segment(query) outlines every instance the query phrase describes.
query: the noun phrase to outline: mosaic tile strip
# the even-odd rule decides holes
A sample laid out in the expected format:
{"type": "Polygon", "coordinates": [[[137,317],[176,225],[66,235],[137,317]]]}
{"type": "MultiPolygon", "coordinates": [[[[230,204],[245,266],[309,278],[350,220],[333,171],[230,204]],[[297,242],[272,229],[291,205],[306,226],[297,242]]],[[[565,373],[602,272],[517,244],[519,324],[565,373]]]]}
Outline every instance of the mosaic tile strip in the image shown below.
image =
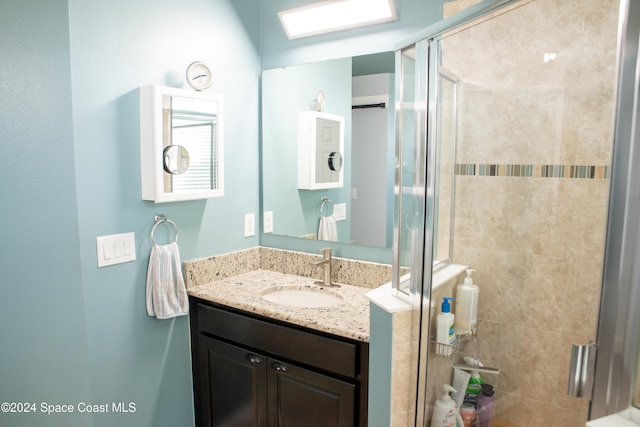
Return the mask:
{"type": "Polygon", "coordinates": [[[541,176],[544,177],[556,178],[560,178],[565,176],[565,165],[542,165],[541,170],[541,176]]]}
{"type": "Polygon", "coordinates": [[[454,166],[455,171],[455,175],[475,175],[476,169],[476,165],[474,164],[455,164],[455,168],[454,166]]]}
{"type": "Polygon", "coordinates": [[[528,177],[557,178],[582,179],[609,179],[609,166],[583,165],[555,165],[551,164],[543,165],[519,164],[456,164],[454,168],[456,175],[471,176],[528,177]]]}
{"type": "Polygon", "coordinates": [[[496,164],[480,164],[478,168],[478,175],[481,176],[500,176],[500,165],[496,164]]]}
{"type": "Polygon", "coordinates": [[[534,167],[533,165],[506,165],[506,176],[523,177],[533,177],[534,167]]]}

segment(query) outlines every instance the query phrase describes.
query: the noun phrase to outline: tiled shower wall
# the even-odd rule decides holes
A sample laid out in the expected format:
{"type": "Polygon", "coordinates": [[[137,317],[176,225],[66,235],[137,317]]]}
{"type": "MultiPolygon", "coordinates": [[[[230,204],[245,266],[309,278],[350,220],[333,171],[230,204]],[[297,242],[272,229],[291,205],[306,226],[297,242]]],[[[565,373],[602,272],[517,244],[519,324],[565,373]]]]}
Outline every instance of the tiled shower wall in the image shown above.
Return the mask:
{"type": "MultiPolygon", "coordinates": [[[[444,39],[443,66],[460,77],[453,236],[453,262],[470,265],[477,270],[475,282],[480,285],[479,328],[482,363],[500,369],[500,376],[486,378],[496,386],[497,425],[514,425],[524,427],[583,427],[587,418],[588,402],[566,396],[571,343],[587,343],[596,334],[609,188],[609,168],[612,139],[618,1],[612,0],[535,0],[444,39]]],[[[467,7],[472,3],[462,0],[445,4],[445,16],[467,7]]]]}

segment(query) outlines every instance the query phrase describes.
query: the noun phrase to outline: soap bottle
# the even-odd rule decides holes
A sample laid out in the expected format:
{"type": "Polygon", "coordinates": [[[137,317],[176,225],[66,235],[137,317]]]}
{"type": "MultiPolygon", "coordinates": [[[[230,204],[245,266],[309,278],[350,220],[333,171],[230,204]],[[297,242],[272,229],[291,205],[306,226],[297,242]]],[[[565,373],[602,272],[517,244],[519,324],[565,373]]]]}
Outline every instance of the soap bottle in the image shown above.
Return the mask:
{"type": "MultiPolygon", "coordinates": [[[[482,391],[482,387],[483,381],[480,375],[478,370],[471,369],[471,374],[465,396],[464,402],[470,403],[477,406],[477,400],[482,391]]],[[[468,366],[473,367],[479,367],[483,366],[479,360],[468,356],[464,358],[468,366]]]]}
{"type": "Polygon", "coordinates": [[[441,305],[441,311],[437,316],[436,322],[437,326],[436,347],[436,354],[443,356],[450,356],[452,353],[452,347],[454,343],[454,325],[455,317],[453,313],[451,313],[451,308],[449,300],[454,300],[453,298],[445,297],[441,305]]]}
{"type": "Polygon", "coordinates": [[[463,426],[463,421],[457,408],[454,400],[450,397],[449,392],[457,392],[450,384],[444,384],[443,387],[444,391],[442,397],[436,400],[431,422],[431,427],[450,427],[463,426]]]}
{"type": "Polygon", "coordinates": [[[477,408],[476,412],[479,425],[479,427],[492,427],[492,420],[495,415],[494,398],[493,399],[494,392],[493,387],[489,384],[481,384],[482,391],[477,400],[477,408]]]}
{"type": "Polygon", "coordinates": [[[458,285],[456,291],[456,306],[455,333],[459,335],[463,335],[476,332],[477,323],[477,317],[479,294],[479,287],[473,283],[473,279],[470,275],[476,270],[472,269],[466,269],[467,277],[464,279],[464,283],[458,285]]]}

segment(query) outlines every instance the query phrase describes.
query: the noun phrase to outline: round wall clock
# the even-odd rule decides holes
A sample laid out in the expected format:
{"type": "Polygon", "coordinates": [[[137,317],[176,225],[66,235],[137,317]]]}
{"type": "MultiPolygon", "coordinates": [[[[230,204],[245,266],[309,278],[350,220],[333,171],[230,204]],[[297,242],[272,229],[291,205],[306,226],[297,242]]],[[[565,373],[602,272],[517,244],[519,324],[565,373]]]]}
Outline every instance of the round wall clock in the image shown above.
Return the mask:
{"type": "Polygon", "coordinates": [[[187,68],[186,73],[186,79],[188,84],[194,89],[198,91],[202,91],[208,89],[212,84],[212,75],[211,71],[208,66],[204,63],[200,61],[192,62],[187,68]]]}

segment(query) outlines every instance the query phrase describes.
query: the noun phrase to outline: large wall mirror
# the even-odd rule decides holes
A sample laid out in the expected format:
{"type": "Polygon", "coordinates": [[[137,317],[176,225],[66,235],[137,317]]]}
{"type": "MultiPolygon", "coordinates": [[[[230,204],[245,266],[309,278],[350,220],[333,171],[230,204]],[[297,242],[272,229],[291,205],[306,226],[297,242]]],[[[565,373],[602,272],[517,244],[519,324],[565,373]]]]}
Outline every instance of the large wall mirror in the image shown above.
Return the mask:
{"type": "Polygon", "coordinates": [[[262,172],[263,210],[273,213],[273,234],[295,238],[317,239],[321,219],[328,218],[334,220],[338,243],[370,247],[391,248],[393,236],[393,172],[394,164],[393,117],[394,57],[392,52],[361,57],[331,60],[263,71],[262,86],[262,172]],[[344,118],[344,152],[341,157],[344,184],[339,188],[315,190],[300,189],[297,182],[299,113],[319,109],[324,113],[344,118]]]}
{"type": "MultiPolygon", "coordinates": [[[[273,231],[266,230],[269,236],[284,236],[291,241],[290,249],[300,248],[300,239],[318,240],[322,223],[327,216],[334,222],[337,240],[330,245],[336,248],[336,243],[354,258],[367,259],[358,255],[374,249],[383,249],[388,256],[382,261],[390,263],[394,236],[394,176],[396,167],[395,148],[395,59],[393,51],[376,54],[337,59],[267,70],[262,72],[262,209],[272,214],[273,231]],[[316,190],[299,189],[297,178],[299,113],[318,109],[319,99],[323,113],[344,117],[344,152],[342,157],[344,185],[339,188],[316,190]]],[[[450,256],[448,246],[450,202],[441,203],[442,215],[438,219],[443,237],[437,249],[444,261],[450,256]]]]}

